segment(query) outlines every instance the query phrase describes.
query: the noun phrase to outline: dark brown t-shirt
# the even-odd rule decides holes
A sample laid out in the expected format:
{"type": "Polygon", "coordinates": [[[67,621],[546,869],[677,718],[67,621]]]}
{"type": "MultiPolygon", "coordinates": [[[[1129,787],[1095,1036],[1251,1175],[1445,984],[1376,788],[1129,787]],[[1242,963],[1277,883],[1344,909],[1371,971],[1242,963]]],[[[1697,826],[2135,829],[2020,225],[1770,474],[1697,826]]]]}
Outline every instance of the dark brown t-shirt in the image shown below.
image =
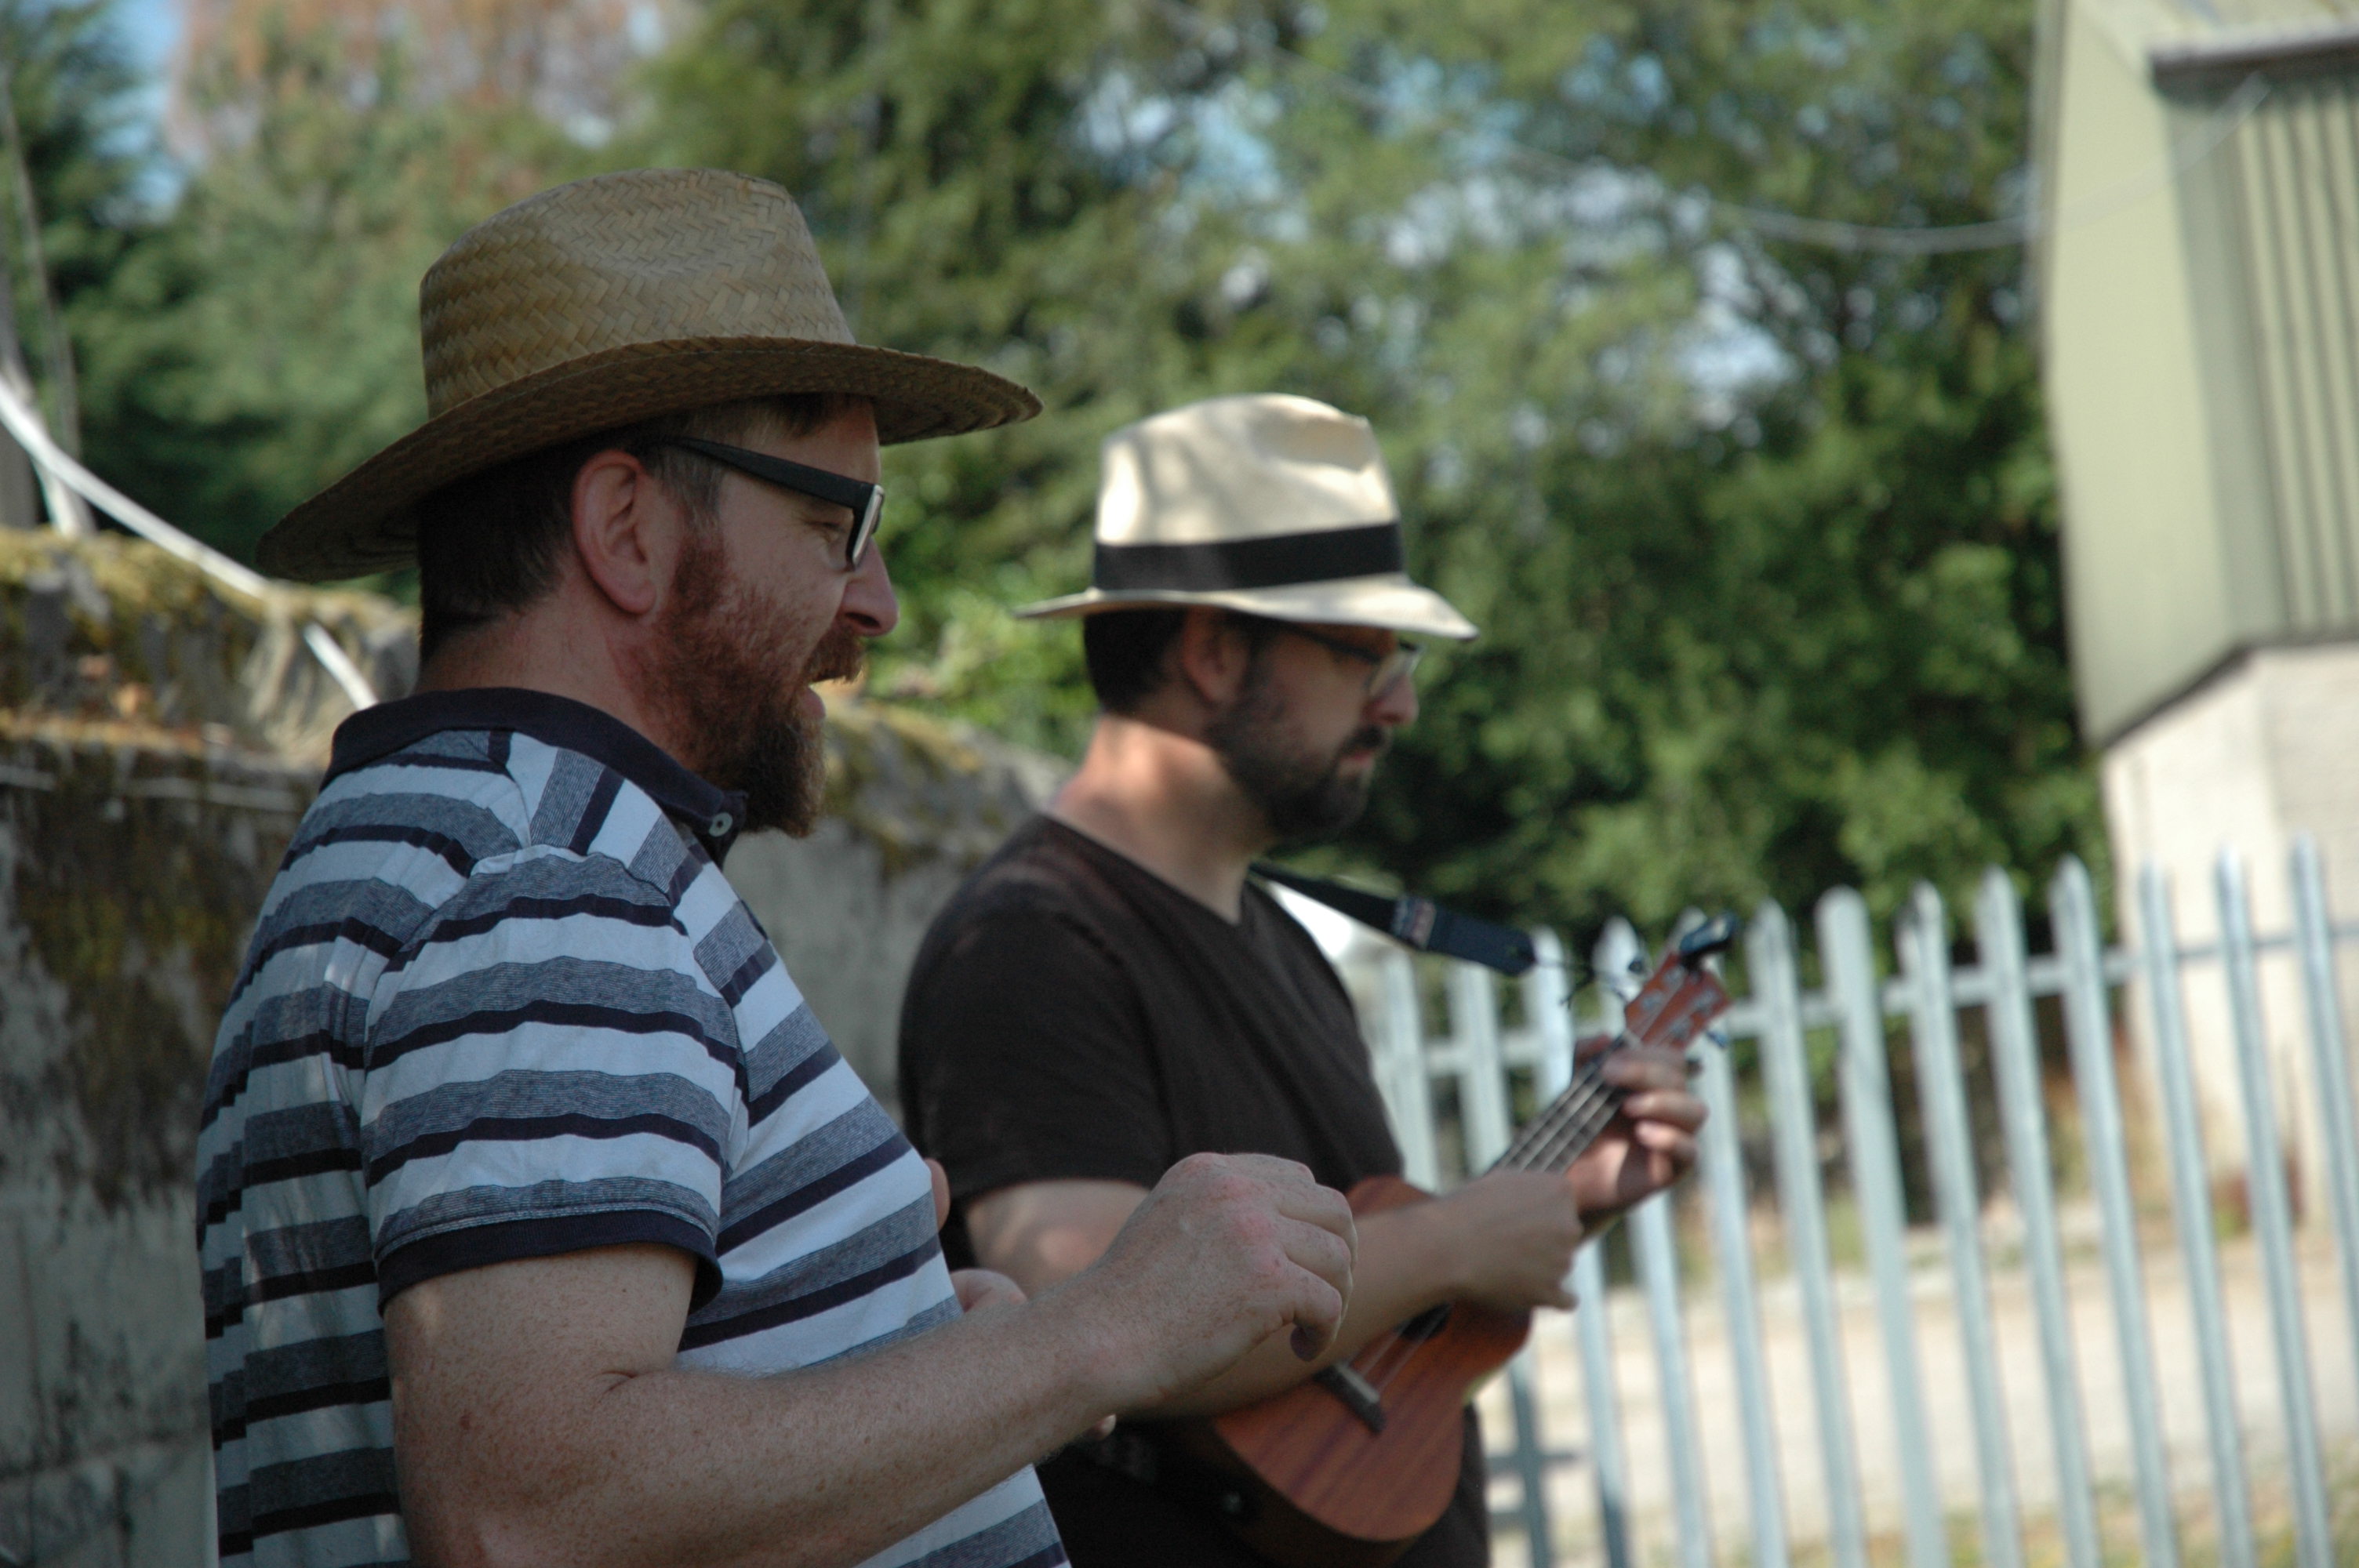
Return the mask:
{"type": "MultiPolygon", "coordinates": [[[[1027,822],[964,884],[933,923],[916,961],[901,1015],[900,1084],[911,1141],[947,1168],[954,1207],[943,1239],[956,1266],[972,1264],[962,1217],[968,1200],[1013,1184],[1070,1179],[1117,1180],[1151,1187],[1172,1163],[1196,1152],[1265,1152],[1299,1160],[1336,1189],[1401,1169],[1348,995],[1310,936],[1259,888],[1249,885],[1235,925],[1121,855],[1043,816],[1027,822]]],[[[1260,1563],[1207,1513],[1068,1452],[1038,1472],[1076,1568],[1260,1563]]],[[[1405,1568],[1466,1568],[1488,1560],[1481,1441],[1470,1411],[1459,1492],[1441,1521],[1400,1561],[1405,1568]]]]}

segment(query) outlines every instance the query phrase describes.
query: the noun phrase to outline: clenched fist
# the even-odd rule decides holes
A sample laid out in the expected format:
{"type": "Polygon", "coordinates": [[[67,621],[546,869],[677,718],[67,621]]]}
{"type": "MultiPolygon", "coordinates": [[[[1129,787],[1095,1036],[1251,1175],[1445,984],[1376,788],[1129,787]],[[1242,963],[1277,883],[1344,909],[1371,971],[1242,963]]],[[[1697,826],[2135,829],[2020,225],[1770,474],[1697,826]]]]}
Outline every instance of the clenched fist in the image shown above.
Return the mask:
{"type": "Polygon", "coordinates": [[[1270,1156],[1197,1154],[1174,1165],[1123,1227],[1103,1257],[1055,1293],[1086,1298],[1117,1409],[1150,1406],[1218,1374],[1272,1335],[1290,1329],[1295,1353],[1308,1361],[1321,1354],[1341,1323],[1351,1287],[1356,1232],[1343,1195],[1317,1184],[1300,1163],[1270,1156]]]}

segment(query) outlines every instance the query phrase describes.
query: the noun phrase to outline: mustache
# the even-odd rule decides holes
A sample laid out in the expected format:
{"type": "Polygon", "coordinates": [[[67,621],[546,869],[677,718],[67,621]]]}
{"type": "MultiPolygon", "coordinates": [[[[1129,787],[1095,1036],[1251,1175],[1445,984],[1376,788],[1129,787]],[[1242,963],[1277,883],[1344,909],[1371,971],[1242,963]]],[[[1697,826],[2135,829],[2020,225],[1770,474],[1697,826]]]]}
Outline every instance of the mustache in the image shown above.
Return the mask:
{"type": "Polygon", "coordinates": [[[840,625],[832,629],[821,640],[807,661],[802,675],[802,684],[855,679],[864,672],[867,660],[866,640],[850,628],[840,625]]]}
{"type": "Polygon", "coordinates": [[[1383,727],[1370,725],[1364,727],[1350,736],[1337,752],[1338,758],[1360,751],[1369,751],[1379,760],[1388,751],[1390,743],[1390,731],[1383,727]]]}

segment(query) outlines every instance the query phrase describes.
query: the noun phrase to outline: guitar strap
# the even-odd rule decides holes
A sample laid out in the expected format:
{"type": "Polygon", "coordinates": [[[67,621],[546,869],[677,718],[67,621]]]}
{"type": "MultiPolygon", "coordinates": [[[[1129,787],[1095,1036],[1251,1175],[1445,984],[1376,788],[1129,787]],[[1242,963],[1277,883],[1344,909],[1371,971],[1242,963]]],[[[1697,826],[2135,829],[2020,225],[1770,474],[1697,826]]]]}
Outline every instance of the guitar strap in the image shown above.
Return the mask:
{"type": "Polygon", "coordinates": [[[1251,866],[1252,873],[1316,901],[1417,949],[1480,964],[1509,976],[1520,976],[1534,967],[1538,956],[1527,933],[1440,906],[1430,900],[1410,895],[1388,897],[1299,873],[1264,860],[1251,866]]]}

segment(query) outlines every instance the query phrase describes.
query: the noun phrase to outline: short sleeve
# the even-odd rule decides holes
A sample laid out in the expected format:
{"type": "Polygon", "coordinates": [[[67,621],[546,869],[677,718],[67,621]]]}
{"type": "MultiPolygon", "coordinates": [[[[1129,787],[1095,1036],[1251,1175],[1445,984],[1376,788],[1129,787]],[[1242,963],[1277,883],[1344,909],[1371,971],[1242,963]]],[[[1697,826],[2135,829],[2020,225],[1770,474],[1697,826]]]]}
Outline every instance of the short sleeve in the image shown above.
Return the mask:
{"type": "Polygon", "coordinates": [[[705,979],[664,894],[611,860],[542,857],[473,881],[396,959],[375,998],[358,1106],[367,1214],[382,1302],[422,1280],[488,1264],[627,1243],[671,1245],[697,1260],[696,1305],[719,1289],[716,1242],[723,1172],[740,1117],[742,1061],[729,1009],[705,979]]]}
{"type": "Polygon", "coordinates": [[[905,1000],[901,1030],[901,1083],[914,1141],[946,1168],[953,1198],[961,1204],[1005,1186],[1049,1180],[1117,1180],[1151,1187],[1177,1158],[1152,1059],[1150,1027],[1137,987],[1114,954],[1080,922],[1045,912],[1005,910],[968,919],[928,943],[905,1000]]]}

